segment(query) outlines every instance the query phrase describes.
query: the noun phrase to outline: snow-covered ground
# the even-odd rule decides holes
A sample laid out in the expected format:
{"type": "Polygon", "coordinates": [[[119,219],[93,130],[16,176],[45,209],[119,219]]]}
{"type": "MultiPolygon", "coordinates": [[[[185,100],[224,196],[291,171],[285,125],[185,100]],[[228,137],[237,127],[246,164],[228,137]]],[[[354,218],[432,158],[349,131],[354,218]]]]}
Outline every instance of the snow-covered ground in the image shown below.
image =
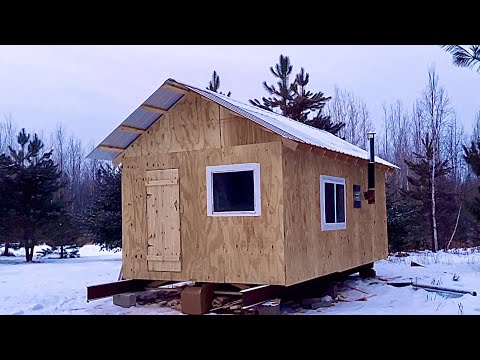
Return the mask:
{"type": "MultiPolygon", "coordinates": [[[[117,280],[121,264],[121,253],[106,252],[93,245],[86,245],[80,249],[81,258],[67,259],[36,259],[37,263],[25,264],[22,250],[16,251],[17,257],[0,257],[0,314],[173,314],[180,314],[176,310],[154,304],[126,309],[113,305],[111,297],[86,303],[86,286],[105,283],[117,280]]],[[[378,279],[361,280],[356,275],[352,277],[338,288],[345,301],[337,302],[334,306],[317,310],[303,310],[297,314],[329,314],[333,315],[348,314],[480,314],[480,297],[475,297],[467,294],[459,297],[447,296],[410,287],[393,287],[378,279]],[[355,301],[366,297],[367,301],[355,301]]],[[[434,254],[427,252],[413,253],[407,257],[394,257],[375,263],[377,277],[394,281],[407,281],[412,280],[421,284],[432,284],[480,292],[480,252],[470,250],[434,254]],[[411,260],[426,267],[410,267],[411,260]]]]}
{"type": "MultiPolygon", "coordinates": [[[[148,306],[136,307],[126,309],[113,305],[111,297],[86,303],[86,290],[87,286],[117,281],[121,265],[121,252],[100,251],[100,247],[93,245],[84,245],[80,250],[80,257],[71,259],[35,259],[35,263],[25,264],[24,248],[14,251],[17,257],[0,257],[0,314],[94,314],[149,314],[153,313],[172,314],[178,314],[177,311],[164,307],[156,307],[154,311],[148,306]]],[[[41,246],[35,249],[40,250],[41,246]]]]}
{"type": "MultiPolygon", "coordinates": [[[[480,296],[464,295],[442,295],[409,286],[405,287],[393,287],[378,279],[371,279],[363,280],[353,275],[352,278],[339,287],[339,293],[347,297],[350,302],[337,302],[335,306],[327,308],[321,308],[318,312],[314,310],[305,311],[305,314],[330,314],[334,315],[347,314],[375,314],[396,315],[407,314],[454,315],[461,314],[480,315],[480,296]],[[354,301],[366,297],[367,301],[354,301]]],[[[480,292],[480,252],[476,249],[469,249],[461,251],[432,253],[428,252],[412,253],[407,257],[389,257],[389,259],[376,262],[375,269],[379,278],[389,279],[393,282],[399,282],[412,281],[417,283],[480,292]],[[411,260],[425,266],[426,267],[411,267],[411,260]]]]}

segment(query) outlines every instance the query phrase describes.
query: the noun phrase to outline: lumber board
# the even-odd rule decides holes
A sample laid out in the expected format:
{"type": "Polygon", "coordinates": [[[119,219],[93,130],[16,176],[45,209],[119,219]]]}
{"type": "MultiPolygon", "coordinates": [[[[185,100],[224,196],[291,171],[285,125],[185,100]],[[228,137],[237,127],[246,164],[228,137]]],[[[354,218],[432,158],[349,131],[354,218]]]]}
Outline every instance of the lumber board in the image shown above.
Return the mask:
{"type": "Polygon", "coordinates": [[[110,146],[104,145],[98,145],[97,149],[98,148],[100,150],[110,151],[117,152],[123,152],[125,149],[117,147],[110,146]]]}
{"type": "Polygon", "coordinates": [[[149,105],[143,104],[139,107],[142,109],[158,113],[162,114],[166,114],[168,111],[169,110],[165,109],[149,105]]]}
{"type": "Polygon", "coordinates": [[[145,182],[145,186],[161,186],[170,185],[174,185],[178,184],[178,179],[166,179],[164,180],[154,180],[145,182]]]}
{"type": "Polygon", "coordinates": [[[147,184],[153,184],[147,187],[147,223],[148,233],[147,243],[148,249],[146,258],[149,271],[172,271],[177,272],[181,271],[180,223],[179,202],[178,169],[166,169],[164,170],[151,170],[146,172],[147,184]]]}
{"type": "Polygon", "coordinates": [[[146,130],[138,128],[132,127],[133,126],[120,125],[119,128],[121,131],[130,132],[141,134],[143,134],[146,130]]]}

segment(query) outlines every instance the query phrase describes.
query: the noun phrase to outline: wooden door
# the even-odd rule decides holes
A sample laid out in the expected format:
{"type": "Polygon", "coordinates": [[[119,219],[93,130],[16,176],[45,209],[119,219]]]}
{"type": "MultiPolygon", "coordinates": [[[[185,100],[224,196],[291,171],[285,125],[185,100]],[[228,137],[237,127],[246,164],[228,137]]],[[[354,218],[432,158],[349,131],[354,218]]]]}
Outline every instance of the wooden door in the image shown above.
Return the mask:
{"type": "Polygon", "coordinates": [[[180,221],[179,186],[178,169],[167,169],[165,170],[155,170],[147,171],[146,176],[147,212],[147,232],[148,240],[147,263],[149,271],[162,271],[181,272],[181,266],[180,221]]]}

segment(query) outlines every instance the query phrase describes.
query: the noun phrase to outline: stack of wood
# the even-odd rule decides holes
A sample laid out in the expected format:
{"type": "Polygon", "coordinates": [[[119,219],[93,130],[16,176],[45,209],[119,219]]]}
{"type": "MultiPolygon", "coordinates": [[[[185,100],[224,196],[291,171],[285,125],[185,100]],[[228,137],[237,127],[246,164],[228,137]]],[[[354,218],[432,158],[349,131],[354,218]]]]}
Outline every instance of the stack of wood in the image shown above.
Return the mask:
{"type": "Polygon", "coordinates": [[[137,298],[136,303],[139,305],[153,304],[154,303],[158,304],[161,306],[169,306],[167,305],[171,300],[180,299],[180,291],[173,289],[151,289],[137,294],[137,298]]]}
{"type": "Polygon", "coordinates": [[[213,299],[212,304],[212,308],[210,312],[226,314],[230,313],[231,314],[243,314],[244,312],[242,308],[242,299],[237,297],[229,296],[218,296],[213,299]]]}
{"type": "Polygon", "coordinates": [[[174,299],[167,301],[164,306],[165,306],[178,311],[181,311],[181,300],[179,299],[174,299]]]}

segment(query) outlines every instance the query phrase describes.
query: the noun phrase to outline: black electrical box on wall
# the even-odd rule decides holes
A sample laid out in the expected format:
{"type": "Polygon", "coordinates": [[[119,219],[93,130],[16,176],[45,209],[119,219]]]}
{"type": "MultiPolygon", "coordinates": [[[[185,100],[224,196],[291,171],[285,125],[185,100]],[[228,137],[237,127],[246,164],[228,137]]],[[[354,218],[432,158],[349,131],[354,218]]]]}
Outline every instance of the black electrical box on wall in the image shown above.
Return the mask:
{"type": "Polygon", "coordinates": [[[361,208],[361,189],[360,185],[353,185],[353,192],[354,208],[361,208]]]}

